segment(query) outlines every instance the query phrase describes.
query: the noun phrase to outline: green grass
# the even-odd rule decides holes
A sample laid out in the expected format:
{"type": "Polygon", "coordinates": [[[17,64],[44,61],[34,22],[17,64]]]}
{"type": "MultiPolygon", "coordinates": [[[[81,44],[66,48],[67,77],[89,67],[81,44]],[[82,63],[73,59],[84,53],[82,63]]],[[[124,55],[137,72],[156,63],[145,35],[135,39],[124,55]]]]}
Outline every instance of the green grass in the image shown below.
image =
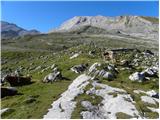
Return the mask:
{"type": "Polygon", "coordinates": [[[117,97],[118,94],[115,92],[112,92],[108,93],[108,95],[112,95],[113,97],[117,97]]]}
{"type": "MultiPolygon", "coordinates": [[[[90,67],[93,63],[98,62],[103,63],[102,67],[98,68],[100,69],[104,68],[107,64],[103,60],[101,56],[101,50],[92,46],[84,45],[76,45],[76,47],[72,47],[66,50],[60,52],[61,48],[57,49],[58,52],[53,56],[53,52],[49,51],[2,51],[2,60],[6,60],[8,62],[1,65],[1,71],[6,73],[10,67],[13,71],[22,65],[24,67],[23,74],[25,75],[29,74],[32,75],[32,80],[35,83],[20,87],[16,87],[21,95],[11,96],[1,99],[2,109],[8,107],[12,109],[9,113],[2,115],[2,118],[16,118],[14,119],[23,118],[42,118],[45,113],[47,113],[48,108],[50,108],[51,103],[59,98],[60,94],[64,92],[72,81],[79,75],[71,71],[70,68],[75,65],[86,63],[88,63],[90,67]],[[49,66],[49,68],[52,64],[56,64],[61,71],[64,78],[65,76],[69,80],[63,80],[56,82],[52,84],[45,84],[41,82],[46,75],[52,71],[50,68],[42,73],[38,73],[43,69],[49,66]],[[72,59],[68,58],[72,55],[69,53],[77,51],[76,52],[82,51],[79,57],[72,59]],[[95,56],[88,56],[88,52],[95,49],[96,51],[95,56]],[[32,101],[26,102],[30,96],[38,96],[32,101]],[[39,70],[33,71],[38,66],[42,66],[39,70]],[[48,56],[47,60],[39,56],[48,56]],[[26,70],[29,68],[33,68],[33,70],[26,70]],[[33,63],[33,65],[29,64],[33,63]]],[[[99,77],[99,82],[114,87],[121,88],[127,91],[136,102],[135,106],[143,117],[144,112],[148,118],[156,118],[157,114],[148,109],[147,106],[158,107],[158,105],[154,106],[150,104],[143,103],[140,98],[144,94],[137,94],[132,91],[139,89],[146,91],[154,89],[153,90],[159,91],[158,78],[153,78],[149,81],[143,82],[144,83],[133,82],[128,78],[130,74],[134,73],[136,70],[141,71],[144,69],[138,67],[130,70],[119,71],[116,77],[113,81],[109,81],[99,77]],[[155,79],[155,81],[152,80],[155,79]]],[[[72,118],[81,118],[80,112],[86,110],[86,109],[81,106],[81,101],[85,100],[89,101],[94,105],[98,105],[102,100],[101,96],[81,94],[75,99],[77,102],[77,106],[72,114],[72,118]]],[[[126,45],[125,42],[113,44],[113,42],[106,38],[84,37],[86,39],[92,39],[95,43],[100,42],[96,44],[102,45],[103,41],[108,42],[108,45],[112,45],[109,47],[118,47],[124,44],[126,45]]],[[[132,59],[134,54],[129,54],[125,55],[120,54],[118,57],[119,61],[123,59],[132,59]]],[[[64,39],[60,38],[59,35],[51,34],[52,37],[55,36],[60,39],[56,41],[55,40],[56,44],[64,43],[64,39]]],[[[118,118],[124,118],[129,117],[122,113],[118,113],[118,118]]],[[[77,40],[76,34],[72,39],[67,33],[66,35],[67,39],[77,40]]],[[[93,87],[91,84],[88,84],[85,89],[86,91],[93,87]]],[[[109,93],[116,97],[118,93],[109,93]]],[[[37,37],[33,38],[25,38],[31,41],[37,37]]],[[[119,69],[122,66],[118,66],[118,63],[116,63],[119,69]]],[[[96,87],[97,90],[102,88],[96,87]]],[[[39,36],[43,38],[45,36],[39,36]]],[[[85,41],[89,43],[91,41],[85,41]]],[[[35,49],[36,47],[31,46],[35,49]]],[[[10,44],[15,44],[14,42],[10,44]]],[[[83,36],[80,37],[83,38],[83,36]]]]}
{"type": "Polygon", "coordinates": [[[159,23],[159,19],[158,18],[150,17],[141,16],[141,17],[154,23],[157,24],[159,23]]]}
{"type": "Polygon", "coordinates": [[[72,113],[71,119],[80,119],[81,117],[80,113],[83,111],[86,111],[86,107],[85,109],[81,104],[82,101],[87,101],[91,102],[92,105],[96,105],[96,106],[101,103],[102,99],[102,97],[94,95],[81,94],[81,96],[80,94],[77,98],[76,96],[76,99],[75,99],[77,103],[76,106],[76,107],[72,113]]]}
{"type": "Polygon", "coordinates": [[[117,113],[116,114],[117,119],[131,119],[133,117],[129,115],[121,112],[119,112],[117,113]]]}
{"type": "MultiPolygon", "coordinates": [[[[72,113],[71,119],[81,119],[82,118],[80,114],[82,111],[86,111],[87,109],[82,106],[81,103],[83,101],[87,101],[91,102],[91,104],[96,106],[101,103],[102,99],[102,97],[95,95],[88,95],[84,93],[80,95],[75,98],[76,103],[77,101],[76,107],[72,113]]],[[[85,88],[85,92],[89,90],[93,87],[91,84],[88,84],[85,88]]]]}
{"type": "Polygon", "coordinates": [[[2,72],[8,71],[5,69],[11,68],[14,73],[14,70],[21,66],[22,66],[26,69],[22,70],[24,76],[28,74],[32,75],[32,80],[34,83],[30,85],[19,87],[17,87],[18,91],[23,95],[19,95],[6,97],[1,100],[2,105],[2,109],[8,107],[14,110],[14,111],[9,114],[5,114],[1,117],[4,118],[16,118],[14,119],[23,118],[42,118],[45,113],[46,113],[48,108],[50,108],[51,103],[55,100],[58,99],[59,95],[65,91],[68,87],[71,82],[79,75],[71,71],[70,68],[75,65],[89,62],[90,65],[96,61],[98,61],[98,59],[97,58],[93,58],[88,61],[87,56],[88,58],[87,54],[81,55],[77,58],[70,60],[69,58],[70,56],[63,52],[58,53],[60,57],[58,57],[49,52],[41,52],[33,51],[35,52],[27,51],[2,51],[2,59],[8,60],[7,61],[7,63],[2,65],[1,68],[2,72]],[[61,71],[63,76],[64,77],[69,79],[67,80],[62,80],[58,82],[54,82],[53,84],[47,83],[49,84],[42,83],[43,78],[52,71],[50,68],[41,74],[38,73],[42,70],[42,69],[52,65],[52,64],[56,64],[61,71]],[[28,103],[27,105],[25,101],[27,101],[29,96],[36,96],[36,95],[40,96],[34,101],[28,103]],[[35,68],[40,65],[42,68],[38,70],[34,71],[34,69],[32,70],[27,70],[28,66],[29,67],[35,68]],[[49,56],[46,60],[42,58],[39,57],[42,56],[49,56]],[[14,63],[18,61],[17,65],[14,63]],[[34,63],[33,66],[29,64],[34,63]],[[43,63],[45,60],[45,64],[43,63]]]}
{"type": "Polygon", "coordinates": [[[47,113],[47,109],[51,107],[52,106],[50,106],[53,101],[59,98],[61,93],[66,90],[68,86],[71,82],[69,81],[58,81],[60,82],[55,82],[52,84],[46,84],[39,82],[34,83],[30,85],[22,86],[24,87],[19,87],[17,88],[19,93],[23,94],[21,95],[19,95],[8,97],[3,98],[1,102],[2,108],[4,108],[8,107],[15,110],[11,113],[6,115],[4,115],[1,117],[7,119],[7,118],[18,119],[22,118],[25,119],[30,118],[35,119],[42,118],[45,113],[47,113]],[[26,102],[25,102],[29,96],[40,96],[36,98],[36,101],[26,104],[26,102]]]}

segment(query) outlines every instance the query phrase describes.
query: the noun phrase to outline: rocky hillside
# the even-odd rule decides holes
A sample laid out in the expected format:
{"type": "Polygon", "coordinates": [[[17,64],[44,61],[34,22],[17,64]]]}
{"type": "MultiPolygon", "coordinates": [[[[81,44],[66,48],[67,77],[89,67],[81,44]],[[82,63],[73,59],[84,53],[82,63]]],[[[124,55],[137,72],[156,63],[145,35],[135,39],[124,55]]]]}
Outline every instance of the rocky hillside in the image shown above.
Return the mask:
{"type": "MultiPolygon", "coordinates": [[[[52,33],[33,35],[27,35],[10,39],[2,40],[1,43],[2,47],[1,52],[1,117],[7,119],[38,119],[46,118],[55,119],[61,118],[66,119],[138,119],[157,119],[159,116],[159,72],[158,39],[158,23],[156,18],[130,16],[124,17],[109,18],[109,17],[98,16],[96,17],[75,17],[70,21],[67,22],[52,33]]],[[[15,31],[20,30],[17,27],[15,31]]],[[[12,32],[8,31],[12,36],[12,32]]]]}
{"type": "Polygon", "coordinates": [[[36,30],[26,30],[20,27],[15,24],[6,22],[5,21],[1,21],[1,35],[2,39],[6,39],[22,36],[27,35],[31,35],[40,34],[40,32],[36,30]]]}
{"type": "Polygon", "coordinates": [[[1,69],[4,79],[6,74],[12,75],[16,74],[17,69],[20,70],[21,75],[25,78],[28,74],[32,76],[32,83],[25,85],[15,86],[11,86],[15,88],[10,88],[10,83],[6,82],[3,83],[2,87],[10,89],[14,91],[17,90],[17,95],[5,96],[1,99],[2,105],[2,118],[42,118],[47,118],[56,119],[60,118],[67,119],[73,118],[84,119],[113,119],[111,118],[128,119],[140,118],[149,119],[147,118],[154,119],[158,118],[159,99],[159,85],[158,56],[147,50],[145,51],[133,50],[124,52],[131,49],[109,49],[116,52],[115,59],[105,59],[102,55],[102,51],[97,47],[92,46],[92,47],[82,45],[80,46],[72,47],[64,51],[58,53],[42,51],[2,51],[2,67],[1,69]]]}
{"type": "Polygon", "coordinates": [[[158,40],[158,35],[157,37],[158,31],[158,20],[159,19],[150,17],[132,16],[122,16],[114,17],[96,16],[76,16],[63,23],[58,29],[50,31],[52,32],[59,31],[63,32],[74,31],[79,29],[82,27],[86,26],[90,26],[100,28],[106,30],[107,32],[114,33],[119,33],[134,36],[138,37],[137,36],[145,38],[154,39],[158,40]]]}

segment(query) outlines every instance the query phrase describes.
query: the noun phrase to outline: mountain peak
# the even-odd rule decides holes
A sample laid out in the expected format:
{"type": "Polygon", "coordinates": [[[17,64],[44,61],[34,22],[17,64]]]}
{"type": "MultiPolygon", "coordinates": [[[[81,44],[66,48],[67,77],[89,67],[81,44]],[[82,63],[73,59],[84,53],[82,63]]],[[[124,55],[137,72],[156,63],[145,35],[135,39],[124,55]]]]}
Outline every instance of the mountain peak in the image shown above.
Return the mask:
{"type": "Polygon", "coordinates": [[[27,35],[31,35],[40,34],[40,32],[36,30],[32,29],[34,30],[27,30],[16,25],[17,24],[7,22],[5,21],[1,21],[1,33],[2,39],[6,39],[22,36],[27,35]]]}
{"type": "MultiPolygon", "coordinates": [[[[78,30],[82,27],[86,26],[90,26],[106,30],[107,31],[118,30],[129,35],[133,35],[148,36],[148,34],[154,34],[154,32],[158,32],[158,19],[153,17],[135,16],[121,16],[111,17],[99,15],[95,16],[76,16],[70,19],[65,22],[57,29],[56,28],[56,32],[69,32],[77,29],[78,30]]],[[[156,36],[154,35],[153,35],[154,37],[156,36]]],[[[53,31],[54,33],[54,30],[53,31]]]]}

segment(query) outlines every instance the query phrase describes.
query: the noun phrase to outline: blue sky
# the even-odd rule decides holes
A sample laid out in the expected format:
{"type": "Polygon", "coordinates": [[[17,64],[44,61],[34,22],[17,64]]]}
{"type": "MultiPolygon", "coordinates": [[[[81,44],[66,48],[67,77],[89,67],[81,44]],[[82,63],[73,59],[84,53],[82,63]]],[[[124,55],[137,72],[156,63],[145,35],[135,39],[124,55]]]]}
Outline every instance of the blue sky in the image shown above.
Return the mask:
{"type": "Polygon", "coordinates": [[[17,24],[17,25],[26,29],[36,29],[42,32],[47,32],[52,29],[59,26],[62,23],[66,20],[75,16],[92,16],[99,15],[110,16],[131,15],[132,15],[153,16],[158,17],[158,2],[154,1],[154,2],[149,1],[143,2],[145,1],[131,2],[115,2],[111,1],[95,2],[77,2],[79,1],[73,2],[61,2],[63,1],[57,2],[50,1],[43,2],[45,1],[37,2],[30,1],[16,2],[11,2],[3,1],[1,5],[2,9],[2,12],[1,19],[5,21],[17,24]]]}

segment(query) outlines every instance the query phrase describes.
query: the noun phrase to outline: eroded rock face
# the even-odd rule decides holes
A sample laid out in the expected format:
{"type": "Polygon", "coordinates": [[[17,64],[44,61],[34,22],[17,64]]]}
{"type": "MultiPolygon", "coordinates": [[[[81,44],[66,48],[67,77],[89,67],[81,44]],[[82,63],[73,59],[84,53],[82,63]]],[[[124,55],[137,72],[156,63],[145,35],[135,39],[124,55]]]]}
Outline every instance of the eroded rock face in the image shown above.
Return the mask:
{"type": "Polygon", "coordinates": [[[155,35],[158,34],[158,23],[155,23],[144,17],[132,16],[122,16],[114,17],[96,16],[76,16],[63,23],[58,29],[52,31],[63,31],[61,32],[67,31],[71,31],[79,29],[81,27],[87,26],[91,26],[103,29],[109,32],[111,31],[115,31],[116,34],[118,29],[119,33],[133,36],[146,37],[144,36],[149,37],[153,39],[157,39],[158,41],[158,37],[155,35]],[[149,34],[151,35],[148,35],[149,34]]]}

